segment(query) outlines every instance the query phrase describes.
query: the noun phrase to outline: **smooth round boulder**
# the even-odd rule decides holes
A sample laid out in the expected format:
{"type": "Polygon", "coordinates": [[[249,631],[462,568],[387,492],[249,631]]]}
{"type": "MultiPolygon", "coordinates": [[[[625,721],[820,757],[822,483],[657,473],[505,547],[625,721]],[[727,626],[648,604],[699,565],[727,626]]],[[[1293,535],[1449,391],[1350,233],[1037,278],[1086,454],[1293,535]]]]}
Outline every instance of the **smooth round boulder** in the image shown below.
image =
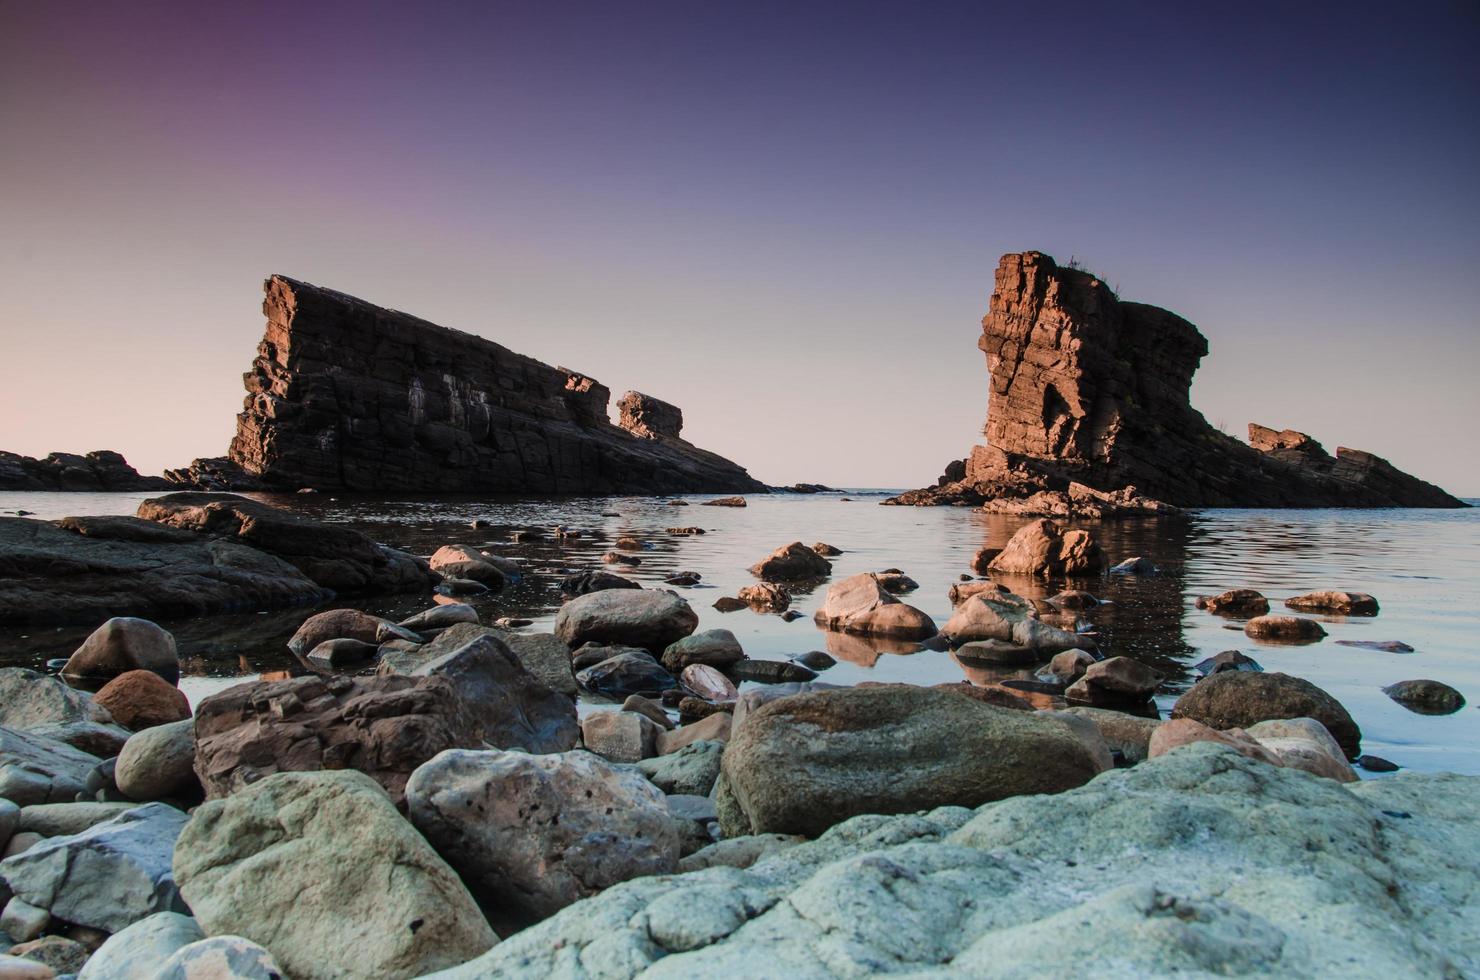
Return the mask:
{"type": "Polygon", "coordinates": [[[114,780],[120,792],[134,800],[145,801],[197,798],[202,792],[193,768],[195,756],[194,720],[186,719],[149,728],[133,735],[124,746],[115,766],[114,780]]]}
{"type": "Polygon", "coordinates": [[[586,751],[535,755],[517,752],[456,750],[441,753],[415,771],[407,787],[408,815],[414,825],[459,874],[499,928],[506,932],[549,916],[570,904],[630,878],[675,872],[679,856],[679,839],[661,792],[636,770],[614,766],[586,751]]]}
{"type": "Polygon", "coordinates": [[[467,579],[477,581],[494,591],[502,589],[506,581],[506,576],[486,555],[471,547],[459,545],[447,545],[439,548],[429,559],[430,568],[447,578],[467,579]]]}
{"type": "Polygon", "coordinates": [[[172,685],[179,679],[179,662],[175,639],[170,633],[149,620],[131,617],[116,617],[105,622],[89,635],[68,660],[62,671],[64,676],[85,681],[104,682],[132,670],[150,670],[172,685]]]}
{"type": "Polygon", "coordinates": [[[672,643],[665,650],[662,657],[662,665],[675,675],[694,664],[723,668],[743,659],[745,654],[733,632],[727,629],[713,629],[695,633],[672,643]]]}
{"type": "Polygon", "coordinates": [[[1277,672],[1222,671],[1203,678],[1179,698],[1171,712],[1172,718],[1191,718],[1215,729],[1247,728],[1267,720],[1294,718],[1313,718],[1325,726],[1349,759],[1360,755],[1361,730],[1344,707],[1331,695],[1303,678],[1277,672]]]}
{"type": "Polygon", "coordinates": [[[1451,714],[1463,708],[1467,701],[1458,690],[1444,683],[1427,679],[1416,679],[1397,682],[1382,689],[1392,700],[1417,713],[1428,714],[1451,714]]]}
{"type": "Polygon", "coordinates": [[[835,824],[861,813],[905,813],[952,805],[972,807],[1014,795],[1059,792],[1085,783],[1100,771],[1096,758],[1065,724],[1033,713],[992,706],[946,691],[903,685],[884,685],[816,691],[772,700],[737,718],[721,764],[727,802],[719,808],[725,836],[773,832],[816,836],[835,824]]]}
{"type": "Polygon", "coordinates": [[[130,730],[137,732],[155,726],[191,718],[191,709],[187,698],[180,690],[160,677],[157,673],[147,670],[135,670],[121,674],[103,686],[94,697],[94,702],[109,713],[117,723],[130,730]]]}
{"type": "Polygon", "coordinates": [[[1328,634],[1316,620],[1300,617],[1274,614],[1257,616],[1245,623],[1244,632],[1251,638],[1268,642],[1298,644],[1317,642],[1328,634]]]}
{"type": "Polygon", "coordinates": [[[658,655],[670,644],[693,633],[698,624],[698,617],[683,598],[665,590],[606,589],[574,598],[561,607],[554,624],[554,633],[573,649],[589,642],[623,644],[645,648],[658,655]]]}

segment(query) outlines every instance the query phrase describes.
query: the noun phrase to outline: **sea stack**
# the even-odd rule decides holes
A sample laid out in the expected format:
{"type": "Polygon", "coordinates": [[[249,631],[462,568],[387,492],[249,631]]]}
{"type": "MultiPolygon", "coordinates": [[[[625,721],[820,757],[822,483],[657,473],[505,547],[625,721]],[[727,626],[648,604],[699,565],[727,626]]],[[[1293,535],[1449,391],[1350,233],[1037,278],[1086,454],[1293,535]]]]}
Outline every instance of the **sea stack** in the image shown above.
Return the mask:
{"type": "Polygon", "coordinates": [[[765,487],[735,463],[691,445],[681,437],[682,415],[677,407],[634,391],[622,398],[622,426],[608,419],[609,388],[584,374],[531,359],[491,341],[296,280],[274,275],[265,282],[266,332],[245,383],[248,391],[228,460],[266,487],[370,491],[587,494],[624,493],[765,492],[765,487]]]}
{"type": "Polygon", "coordinates": [[[1085,270],[1061,266],[1041,251],[1003,255],[978,346],[985,353],[990,377],[985,439],[964,461],[953,461],[935,487],[908,493],[890,502],[917,504],[971,502],[1029,496],[1044,490],[1063,491],[1073,482],[1104,492],[1134,487],[1139,494],[1184,507],[1463,507],[1462,501],[1369,453],[1340,447],[1333,458],[1309,435],[1251,425],[1251,446],[1212,427],[1189,403],[1192,376],[1208,350],[1207,340],[1193,324],[1168,310],[1121,300],[1103,281],[1085,270]]]}

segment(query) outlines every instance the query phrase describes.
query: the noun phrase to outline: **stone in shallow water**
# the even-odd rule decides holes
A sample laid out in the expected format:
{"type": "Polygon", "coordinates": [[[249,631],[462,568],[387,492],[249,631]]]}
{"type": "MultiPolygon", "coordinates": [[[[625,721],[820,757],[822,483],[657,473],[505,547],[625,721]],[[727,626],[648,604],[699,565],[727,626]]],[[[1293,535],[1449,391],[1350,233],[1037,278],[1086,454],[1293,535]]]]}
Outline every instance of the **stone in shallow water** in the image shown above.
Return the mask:
{"type": "Polygon", "coordinates": [[[1325,590],[1308,593],[1286,599],[1284,603],[1287,607],[1298,611],[1334,613],[1344,615],[1358,615],[1369,616],[1378,614],[1379,605],[1375,597],[1364,593],[1325,590]]]}
{"type": "Polygon", "coordinates": [[[1451,714],[1463,708],[1467,701],[1458,690],[1442,682],[1426,679],[1401,681],[1383,688],[1383,692],[1396,702],[1417,713],[1430,714],[1451,714]]]}
{"type": "Polygon", "coordinates": [[[132,670],[142,669],[153,671],[173,686],[179,679],[179,663],[174,636],[150,620],[128,617],[116,617],[99,626],[72,655],[63,669],[63,675],[90,681],[106,681],[132,670]]]}
{"type": "Polygon", "coordinates": [[[1262,721],[1287,718],[1312,718],[1322,723],[1341,747],[1348,758],[1355,758],[1360,751],[1361,730],[1344,707],[1332,696],[1304,679],[1277,672],[1222,671],[1202,679],[1178,699],[1171,712],[1171,718],[1188,717],[1219,730],[1249,727],[1262,721]]]}

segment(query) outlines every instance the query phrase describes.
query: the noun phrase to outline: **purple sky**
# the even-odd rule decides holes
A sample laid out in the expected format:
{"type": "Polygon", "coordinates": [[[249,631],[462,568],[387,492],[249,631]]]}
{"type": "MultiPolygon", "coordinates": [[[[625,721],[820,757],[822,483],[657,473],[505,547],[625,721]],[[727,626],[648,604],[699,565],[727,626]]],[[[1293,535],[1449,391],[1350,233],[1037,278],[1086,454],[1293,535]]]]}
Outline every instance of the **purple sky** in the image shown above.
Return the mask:
{"type": "Polygon", "coordinates": [[[985,362],[975,346],[999,254],[1034,248],[1083,262],[1129,298],[1172,308],[1200,326],[1213,348],[1193,386],[1194,405],[1238,435],[1250,419],[1375,452],[1459,494],[1480,494],[1480,191],[1480,9],[1473,3],[1299,5],[839,3],[158,4],[0,3],[0,448],[32,454],[115,448],[146,472],[225,452],[261,327],[260,280],[278,271],[419,315],[682,405],[690,440],[733,457],[770,482],[921,486],[978,439],[986,402],[985,362]]]}

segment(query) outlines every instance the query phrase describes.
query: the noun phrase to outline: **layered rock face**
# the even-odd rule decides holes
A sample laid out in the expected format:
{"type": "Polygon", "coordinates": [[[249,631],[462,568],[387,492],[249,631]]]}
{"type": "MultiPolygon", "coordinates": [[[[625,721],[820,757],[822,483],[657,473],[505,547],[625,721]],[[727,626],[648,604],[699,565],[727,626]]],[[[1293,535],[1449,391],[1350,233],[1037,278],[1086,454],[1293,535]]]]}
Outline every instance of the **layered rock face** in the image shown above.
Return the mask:
{"type": "Polygon", "coordinates": [[[171,485],[165,478],[140,475],[118,452],[99,450],[82,455],[67,453],[52,453],[42,460],[0,450],[0,490],[45,491],[129,491],[164,489],[171,485]]]}
{"type": "Polygon", "coordinates": [[[631,391],[621,400],[623,428],[608,420],[609,389],[592,378],[528,358],[483,338],[452,330],[333,291],[277,276],[265,282],[267,327],[251,372],[245,376],[248,394],[228,459],[269,486],[330,488],[362,491],[606,493],[759,491],[765,488],[741,467],[680,438],[681,414],[676,407],[631,391]]]}
{"type": "Polygon", "coordinates": [[[1213,428],[1188,402],[1191,380],[1209,345],[1194,325],[1165,309],[1121,301],[1102,281],[1082,270],[1062,267],[1042,252],[1003,255],[978,346],[987,356],[991,384],[984,446],[975,447],[965,463],[952,463],[937,487],[896,498],[901,503],[973,502],[1064,489],[1071,481],[1109,492],[1133,485],[1141,494],[1182,506],[1255,506],[1464,507],[1461,501],[1365,452],[1341,448],[1334,459],[1305,434],[1251,426],[1251,447],[1213,428]]]}

